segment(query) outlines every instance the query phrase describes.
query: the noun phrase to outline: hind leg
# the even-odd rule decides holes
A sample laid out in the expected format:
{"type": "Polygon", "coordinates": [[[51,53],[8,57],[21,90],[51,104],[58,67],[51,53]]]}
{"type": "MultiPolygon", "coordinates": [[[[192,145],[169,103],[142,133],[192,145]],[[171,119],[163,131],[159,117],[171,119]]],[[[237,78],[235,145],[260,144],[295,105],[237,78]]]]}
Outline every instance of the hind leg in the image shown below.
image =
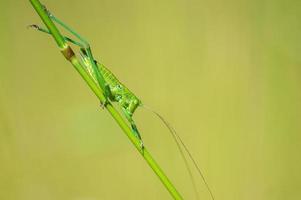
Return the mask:
{"type": "Polygon", "coordinates": [[[144,148],[144,144],[143,141],[141,137],[141,135],[138,130],[136,125],[133,123],[131,123],[131,127],[133,131],[133,132],[138,139],[139,139],[140,143],[140,147],[143,151],[144,148]]]}
{"type": "Polygon", "coordinates": [[[127,119],[128,121],[131,125],[132,131],[133,133],[140,142],[140,147],[142,151],[144,149],[144,145],[140,132],[139,132],[137,127],[133,119],[132,120],[132,116],[123,108],[122,108],[124,115],[127,119]]]}

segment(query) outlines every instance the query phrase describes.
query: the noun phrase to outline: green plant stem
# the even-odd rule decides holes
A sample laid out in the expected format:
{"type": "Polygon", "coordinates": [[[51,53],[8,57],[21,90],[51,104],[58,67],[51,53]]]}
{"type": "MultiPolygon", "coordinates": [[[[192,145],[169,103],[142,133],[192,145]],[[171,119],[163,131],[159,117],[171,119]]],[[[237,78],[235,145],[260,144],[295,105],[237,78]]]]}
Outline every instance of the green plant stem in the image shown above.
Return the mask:
{"type": "MultiPolygon", "coordinates": [[[[50,18],[42,5],[38,0],[30,0],[31,3],[52,35],[55,40],[61,51],[65,56],[72,64],[82,77],[101,102],[101,103],[105,102],[106,98],[103,94],[103,92],[96,84],[83,67],[75,55],[69,53],[73,53],[72,49],[66,42],[63,37],[50,18]]],[[[169,192],[174,199],[179,200],[183,199],[183,198],[159,166],[148,151],[146,147],[141,151],[140,142],[133,134],[131,129],[119,113],[113,106],[110,102],[104,106],[130,140],[159,178],[165,187],[169,192]]]]}

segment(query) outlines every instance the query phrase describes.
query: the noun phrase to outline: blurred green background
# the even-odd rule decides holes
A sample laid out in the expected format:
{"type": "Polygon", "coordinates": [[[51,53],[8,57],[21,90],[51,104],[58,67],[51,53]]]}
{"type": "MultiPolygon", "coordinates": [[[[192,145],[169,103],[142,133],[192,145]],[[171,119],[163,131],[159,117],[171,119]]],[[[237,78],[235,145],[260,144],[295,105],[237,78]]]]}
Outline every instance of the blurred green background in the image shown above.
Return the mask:
{"type": "MultiPolygon", "coordinates": [[[[136,0],[123,1],[107,0],[63,0],[42,1],[49,9],[90,41],[96,58],[105,64],[145,103],[164,115],[178,131],[201,167],[217,199],[230,200],[294,200],[301,199],[301,155],[301,93],[301,55],[301,1],[249,0],[209,1],[181,0],[146,1],[136,0]]],[[[100,109],[98,101],[77,73],[59,52],[50,36],[25,28],[32,23],[43,24],[28,1],[0,1],[0,37],[0,200],[31,200],[36,199],[53,200],[140,199],[171,199],[168,193],[107,112],[100,109]]],[[[139,108],[134,117],[141,130],[146,145],[186,199],[194,199],[193,190],[183,163],[175,145],[165,127],[149,112],[139,108]]],[[[202,181],[197,179],[201,199],[210,199],[202,181]]]]}

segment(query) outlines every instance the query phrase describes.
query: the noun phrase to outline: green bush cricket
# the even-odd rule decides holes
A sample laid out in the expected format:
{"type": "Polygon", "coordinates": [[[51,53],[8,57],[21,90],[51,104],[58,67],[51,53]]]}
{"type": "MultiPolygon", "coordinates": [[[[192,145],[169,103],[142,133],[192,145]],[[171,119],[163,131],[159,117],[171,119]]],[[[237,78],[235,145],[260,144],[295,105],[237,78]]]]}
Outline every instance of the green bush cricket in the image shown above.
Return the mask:
{"type": "MultiPolygon", "coordinates": [[[[142,139],[137,127],[132,117],[136,109],[140,106],[142,106],[154,113],[166,126],[172,135],[176,143],[187,168],[194,187],[195,194],[198,198],[197,188],[188,163],[185,156],[184,151],[185,151],[195,167],[198,173],[204,182],[206,187],[209,192],[212,199],[214,200],[214,196],[205,179],[203,174],[197,164],[187,147],[171,125],[159,114],[157,112],[142,104],[141,100],[124,85],[120,82],[112,72],[102,64],[96,61],[93,56],[89,43],[81,36],[77,33],[71,28],[59,19],[52,14],[44,6],[44,8],[51,20],[55,22],[60,25],[78,39],[79,41],[70,38],[65,36],[64,39],[80,48],[79,55],[80,60],[81,64],[85,67],[85,69],[95,82],[101,89],[104,93],[106,101],[100,105],[103,107],[109,102],[116,102],[120,107],[124,116],[130,124],[132,129],[132,133],[139,139],[142,153],[144,148],[142,139]]],[[[38,30],[46,33],[51,34],[48,30],[40,27],[36,24],[28,26],[38,30]]]]}
{"type": "MultiPolygon", "coordinates": [[[[60,25],[77,38],[80,42],[74,40],[67,37],[64,38],[75,45],[80,47],[80,59],[87,72],[88,72],[93,79],[104,92],[105,97],[109,100],[113,102],[117,102],[121,108],[124,115],[130,124],[135,135],[139,139],[141,143],[141,148],[143,148],[143,142],[141,136],[133,119],[132,118],[134,112],[138,106],[142,105],[141,100],[136,97],[125,85],[121,83],[111,71],[102,64],[97,62],[94,58],[91,51],[90,44],[81,36],[77,33],[71,28],[52,14],[45,8],[50,18],[54,21],[60,25]]],[[[29,26],[38,30],[47,33],[51,33],[49,31],[36,25],[31,25],[29,26]]],[[[104,107],[107,102],[106,102],[100,106],[104,107]]]]}

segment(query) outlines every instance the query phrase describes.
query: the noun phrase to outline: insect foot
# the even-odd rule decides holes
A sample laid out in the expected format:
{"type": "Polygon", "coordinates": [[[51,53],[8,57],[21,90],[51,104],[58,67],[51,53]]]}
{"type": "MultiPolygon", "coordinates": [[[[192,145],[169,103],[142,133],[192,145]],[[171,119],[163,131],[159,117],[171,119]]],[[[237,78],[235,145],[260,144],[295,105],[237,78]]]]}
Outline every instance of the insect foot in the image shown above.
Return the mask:
{"type": "Polygon", "coordinates": [[[40,30],[40,27],[39,26],[35,24],[30,24],[32,25],[28,25],[27,28],[31,28],[35,29],[40,30]]]}
{"type": "Polygon", "coordinates": [[[109,103],[107,99],[103,102],[100,102],[100,106],[103,110],[105,108],[108,103],[109,103]]]}
{"type": "Polygon", "coordinates": [[[144,150],[144,144],[142,140],[140,140],[140,148],[143,153],[144,150]]]}
{"type": "Polygon", "coordinates": [[[44,10],[48,15],[50,17],[54,16],[50,13],[50,12],[45,5],[42,5],[42,6],[44,10]]]}

